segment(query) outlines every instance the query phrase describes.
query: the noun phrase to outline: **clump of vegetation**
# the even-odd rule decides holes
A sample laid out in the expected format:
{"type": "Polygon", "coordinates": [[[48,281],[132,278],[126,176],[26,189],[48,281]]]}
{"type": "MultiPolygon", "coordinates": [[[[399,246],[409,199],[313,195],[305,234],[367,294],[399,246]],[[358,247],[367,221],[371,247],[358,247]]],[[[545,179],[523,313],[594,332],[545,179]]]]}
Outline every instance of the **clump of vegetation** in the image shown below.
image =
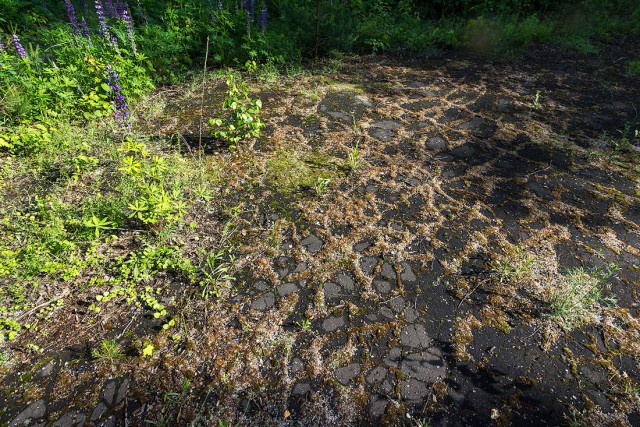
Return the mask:
{"type": "Polygon", "coordinates": [[[549,301],[550,316],[561,322],[563,327],[570,329],[592,321],[596,313],[596,309],[603,304],[608,305],[615,304],[615,298],[604,296],[603,292],[606,288],[605,281],[613,276],[617,270],[616,266],[610,266],[605,269],[598,269],[586,270],[582,268],[575,268],[564,273],[556,282],[551,289],[549,301]]]}
{"type": "Polygon", "coordinates": [[[228,88],[225,99],[222,105],[225,115],[228,111],[228,116],[210,120],[210,123],[213,127],[213,133],[216,138],[220,138],[227,142],[231,147],[236,147],[239,142],[252,138],[256,138],[260,136],[261,130],[265,125],[260,118],[262,103],[260,99],[254,99],[249,96],[249,87],[243,82],[238,83],[231,74],[226,81],[228,88]]]}
{"type": "Polygon", "coordinates": [[[298,147],[288,146],[275,151],[266,164],[266,178],[269,183],[280,191],[287,193],[308,189],[314,189],[319,193],[324,192],[331,181],[339,177],[343,173],[336,160],[325,154],[303,149],[298,147]]]}

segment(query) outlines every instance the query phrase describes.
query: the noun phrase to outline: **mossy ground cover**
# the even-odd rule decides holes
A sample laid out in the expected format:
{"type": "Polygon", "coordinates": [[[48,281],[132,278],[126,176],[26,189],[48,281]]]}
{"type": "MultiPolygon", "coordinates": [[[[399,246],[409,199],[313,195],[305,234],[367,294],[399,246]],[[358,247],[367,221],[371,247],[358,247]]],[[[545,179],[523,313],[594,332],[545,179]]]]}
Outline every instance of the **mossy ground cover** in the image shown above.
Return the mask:
{"type": "Polygon", "coordinates": [[[130,128],[110,119],[57,125],[43,149],[28,156],[4,155],[0,158],[2,176],[0,269],[2,316],[0,420],[10,425],[37,422],[66,425],[245,425],[368,425],[528,425],[635,425],[640,415],[638,297],[640,242],[640,174],[635,103],[640,97],[640,84],[619,56],[638,48],[638,40],[632,38],[598,56],[583,56],[561,48],[539,47],[515,62],[452,52],[427,60],[387,57],[344,57],[320,63],[314,70],[272,79],[246,73],[250,98],[262,100],[263,134],[229,148],[213,137],[206,121],[223,113],[224,75],[198,76],[191,84],[161,89],[132,107],[130,128]]]}

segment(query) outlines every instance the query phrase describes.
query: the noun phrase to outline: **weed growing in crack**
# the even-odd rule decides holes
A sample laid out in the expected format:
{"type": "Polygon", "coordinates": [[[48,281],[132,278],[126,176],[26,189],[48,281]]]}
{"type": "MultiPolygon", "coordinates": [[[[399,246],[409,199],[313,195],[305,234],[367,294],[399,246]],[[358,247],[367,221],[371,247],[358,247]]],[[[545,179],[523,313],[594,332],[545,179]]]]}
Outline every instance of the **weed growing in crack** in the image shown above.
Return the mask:
{"type": "Polygon", "coordinates": [[[234,277],[228,273],[235,260],[234,256],[231,254],[227,255],[223,249],[218,251],[209,253],[206,258],[202,271],[205,277],[200,281],[200,285],[202,288],[202,294],[203,298],[207,299],[211,296],[218,298],[219,294],[219,285],[223,282],[227,283],[233,281],[234,277]]]}
{"type": "Polygon", "coordinates": [[[117,360],[124,359],[124,354],[121,345],[114,339],[103,339],[97,347],[92,349],[91,352],[92,357],[99,360],[106,360],[112,363],[117,360]]]}
{"type": "Polygon", "coordinates": [[[318,177],[314,186],[315,191],[317,195],[321,195],[325,193],[327,191],[328,187],[328,186],[331,181],[329,178],[324,178],[318,177]]]}
{"type": "Polygon", "coordinates": [[[602,292],[605,288],[604,281],[614,276],[618,269],[614,264],[604,269],[595,268],[589,271],[580,267],[568,271],[560,278],[552,289],[549,305],[550,317],[562,323],[564,327],[570,330],[587,322],[595,309],[602,303],[613,306],[616,302],[613,297],[604,297],[602,292]]]}
{"type": "Polygon", "coordinates": [[[513,256],[500,259],[495,265],[493,271],[497,275],[500,282],[503,283],[514,280],[521,280],[531,276],[533,272],[534,265],[538,262],[536,258],[523,247],[517,246],[513,255],[513,256]]]}
{"type": "Polygon", "coordinates": [[[235,148],[239,142],[252,138],[260,137],[261,129],[266,126],[260,121],[260,115],[262,107],[262,103],[260,99],[254,99],[249,96],[249,89],[245,82],[238,83],[231,74],[226,81],[228,88],[222,107],[227,112],[229,116],[210,120],[214,136],[224,140],[229,144],[231,148],[235,148]]]}
{"type": "Polygon", "coordinates": [[[362,165],[360,161],[358,160],[359,158],[360,152],[358,147],[360,143],[356,142],[355,146],[353,148],[348,154],[348,168],[353,172],[354,172],[359,169],[362,165]]]}
{"type": "Polygon", "coordinates": [[[540,102],[541,96],[541,91],[539,90],[537,90],[534,99],[533,104],[535,109],[537,110],[541,110],[542,108],[542,106],[540,102]]]}

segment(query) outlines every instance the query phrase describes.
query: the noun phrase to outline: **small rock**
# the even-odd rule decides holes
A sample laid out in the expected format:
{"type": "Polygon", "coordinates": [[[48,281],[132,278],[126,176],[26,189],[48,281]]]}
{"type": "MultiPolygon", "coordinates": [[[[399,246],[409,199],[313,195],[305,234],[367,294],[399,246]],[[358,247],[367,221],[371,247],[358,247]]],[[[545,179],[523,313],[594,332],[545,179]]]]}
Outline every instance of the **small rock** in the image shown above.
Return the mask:
{"type": "Polygon", "coordinates": [[[362,257],[360,260],[360,267],[362,271],[365,275],[371,275],[377,265],[378,261],[379,260],[375,257],[362,257]]]}
{"type": "Polygon", "coordinates": [[[413,270],[408,262],[402,262],[401,264],[402,268],[401,279],[403,282],[410,283],[415,283],[417,282],[417,278],[413,270]]]}
{"type": "Polygon", "coordinates": [[[103,399],[107,405],[112,406],[114,405],[114,399],[116,391],[116,384],[115,380],[111,380],[105,385],[103,393],[103,399]]]}
{"type": "Polygon", "coordinates": [[[336,369],[335,372],[336,379],[343,385],[347,385],[348,383],[360,373],[361,368],[360,364],[356,363],[352,363],[344,367],[336,369]]]}
{"type": "Polygon", "coordinates": [[[427,386],[423,383],[414,379],[402,380],[400,384],[401,395],[403,399],[408,401],[412,403],[416,403],[421,401],[427,396],[428,392],[427,386]]]}
{"type": "Polygon", "coordinates": [[[441,352],[437,349],[435,349],[409,355],[401,362],[401,371],[406,377],[415,379],[419,381],[430,383],[434,383],[446,377],[446,367],[441,352]]]}
{"type": "Polygon", "coordinates": [[[412,307],[406,307],[404,311],[404,317],[406,322],[411,323],[417,320],[418,316],[416,310],[412,307]]]}
{"type": "Polygon", "coordinates": [[[52,374],[53,370],[55,366],[55,361],[51,360],[37,371],[36,375],[41,378],[43,378],[47,377],[52,374]]]}
{"type": "Polygon", "coordinates": [[[46,414],[46,406],[44,400],[40,399],[32,403],[15,418],[9,423],[9,427],[16,427],[21,426],[25,424],[30,420],[44,417],[46,414]]]}
{"type": "Polygon", "coordinates": [[[387,369],[381,366],[377,366],[368,372],[365,377],[367,384],[372,385],[378,383],[382,381],[386,378],[388,372],[387,369]]]}
{"type": "Polygon", "coordinates": [[[98,420],[106,413],[107,409],[106,405],[104,403],[100,402],[94,409],[91,414],[90,419],[91,422],[94,422],[98,420]]]}
{"type": "Polygon", "coordinates": [[[274,306],[275,302],[275,296],[273,292],[269,292],[263,295],[262,295],[252,302],[251,307],[252,309],[262,311],[270,308],[274,306]]]}
{"type": "Polygon", "coordinates": [[[389,307],[396,313],[399,313],[403,311],[406,302],[404,298],[403,298],[399,296],[398,297],[391,299],[388,303],[389,307]]]}
{"type": "Polygon", "coordinates": [[[301,372],[304,368],[304,363],[301,359],[296,357],[292,360],[291,365],[291,372],[294,374],[301,372]]]}
{"type": "Polygon", "coordinates": [[[402,123],[394,120],[382,120],[371,124],[372,129],[373,128],[377,128],[387,130],[394,130],[402,126],[402,123]]]}
{"type": "Polygon", "coordinates": [[[392,264],[387,262],[383,264],[381,269],[380,276],[384,278],[393,281],[397,280],[396,279],[396,273],[394,269],[392,264]]]}
{"type": "Polygon", "coordinates": [[[389,282],[380,280],[375,280],[373,283],[375,289],[381,294],[385,294],[391,291],[391,285],[389,282]]]}
{"type": "Polygon", "coordinates": [[[385,412],[388,403],[387,400],[378,396],[372,396],[369,406],[369,413],[371,417],[376,418],[381,417],[385,412]]]}
{"type": "Polygon", "coordinates": [[[400,362],[402,358],[402,349],[400,348],[394,347],[396,348],[391,348],[388,354],[383,361],[387,366],[392,367],[398,367],[400,362]]]}
{"type": "Polygon", "coordinates": [[[53,425],[53,427],[65,427],[80,426],[84,426],[86,418],[85,415],[78,412],[67,412],[60,417],[53,425]]]}
{"type": "Polygon", "coordinates": [[[292,390],[292,394],[294,395],[301,396],[306,395],[311,389],[311,387],[309,383],[303,382],[299,382],[297,383],[296,383],[292,390]]]}
{"type": "Polygon", "coordinates": [[[329,317],[323,321],[322,328],[325,332],[332,332],[344,326],[345,324],[344,319],[341,317],[329,317]]]}
{"type": "Polygon", "coordinates": [[[315,235],[312,234],[307,237],[301,241],[301,245],[308,251],[312,253],[315,253],[320,251],[323,245],[323,241],[315,235]]]}
{"type": "Polygon", "coordinates": [[[262,280],[259,280],[254,283],[253,287],[257,290],[262,292],[270,288],[269,284],[266,282],[262,280]]]}
{"type": "Polygon", "coordinates": [[[344,289],[348,291],[352,291],[356,288],[355,287],[354,281],[350,275],[344,272],[341,272],[336,275],[335,279],[336,283],[340,285],[344,289]]]}
{"type": "Polygon", "coordinates": [[[400,335],[401,345],[414,348],[428,348],[431,342],[431,340],[426,331],[425,325],[417,324],[412,324],[404,327],[400,335]]]}
{"type": "Polygon", "coordinates": [[[448,144],[446,140],[443,138],[439,136],[435,136],[427,139],[425,143],[425,148],[427,149],[434,150],[438,150],[442,149],[447,148],[448,144]]]}
{"type": "Polygon", "coordinates": [[[298,292],[298,288],[296,284],[292,283],[285,283],[277,287],[277,291],[280,296],[283,297],[292,293],[298,292]]]}
{"type": "Polygon", "coordinates": [[[341,289],[336,283],[330,282],[328,282],[323,285],[325,299],[333,299],[340,298],[341,296],[341,289]]]}
{"type": "Polygon", "coordinates": [[[129,381],[128,378],[124,378],[120,386],[117,397],[115,403],[115,405],[117,405],[123,401],[125,397],[128,390],[129,381]]]}
{"type": "Polygon", "coordinates": [[[365,250],[371,246],[371,242],[363,241],[365,242],[361,242],[357,243],[353,246],[353,250],[356,252],[361,252],[365,250]]]}

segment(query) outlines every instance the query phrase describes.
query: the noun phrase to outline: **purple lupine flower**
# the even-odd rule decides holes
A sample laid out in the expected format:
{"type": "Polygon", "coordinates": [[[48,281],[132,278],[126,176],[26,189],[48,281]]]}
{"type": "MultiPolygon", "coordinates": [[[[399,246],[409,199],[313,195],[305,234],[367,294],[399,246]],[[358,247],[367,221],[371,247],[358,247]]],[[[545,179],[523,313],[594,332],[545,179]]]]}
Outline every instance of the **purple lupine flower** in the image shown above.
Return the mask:
{"type": "Polygon", "coordinates": [[[16,51],[19,57],[25,59],[27,58],[27,54],[18,37],[16,34],[13,34],[12,38],[14,45],[16,51]]]}
{"type": "Polygon", "coordinates": [[[1,40],[0,41],[0,53],[6,53],[6,49],[4,44],[3,44],[1,40]]]}
{"type": "Polygon", "coordinates": [[[267,24],[268,18],[268,12],[266,8],[261,10],[260,21],[260,25],[263,32],[266,31],[267,24]]]}
{"type": "Polygon", "coordinates": [[[249,10],[252,16],[256,15],[255,14],[255,0],[250,0],[250,3],[249,10]]]}
{"type": "Polygon", "coordinates": [[[127,35],[128,35],[134,55],[137,55],[137,53],[134,35],[134,28],[130,13],[127,5],[123,1],[124,7],[122,10],[122,18],[125,23],[127,35]]]}
{"type": "Polygon", "coordinates": [[[147,17],[144,12],[141,5],[140,0],[137,0],[137,7],[139,16],[142,18],[146,26],[147,21],[147,17]]]}
{"type": "Polygon", "coordinates": [[[112,19],[117,17],[117,13],[111,0],[105,0],[105,4],[108,17],[112,19]]]}
{"type": "Polygon", "coordinates": [[[88,25],[84,17],[81,20],[82,35],[88,40],[90,46],[94,46],[92,45],[91,34],[88,25]]]}
{"type": "Polygon", "coordinates": [[[106,78],[107,85],[110,87],[110,91],[113,98],[114,115],[120,122],[130,127],[128,106],[125,98],[122,93],[122,89],[119,84],[119,78],[117,72],[108,64],[104,73],[106,78]]]}
{"type": "Polygon", "coordinates": [[[73,5],[70,0],[65,0],[66,8],[67,10],[70,23],[76,34],[79,33],[79,28],[75,13],[75,10],[73,5]]]}
{"type": "Polygon", "coordinates": [[[220,11],[223,10],[223,4],[222,0],[218,0],[217,3],[218,8],[220,11]]]}
{"type": "Polygon", "coordinates": [[[95,6],[96,12],[100,26],[100,33],[107,41],[112,47],[117,47],[117,40],[112,36],[107,23],[102,5],[102,0],[95,0],[95,6]]]}
{"type": "Polygon", "coordinates": [[[108,28],[101,0],[95,0],[95,7],[100,27],[99,31],[105,38],[108,33],[108,28]]]}

